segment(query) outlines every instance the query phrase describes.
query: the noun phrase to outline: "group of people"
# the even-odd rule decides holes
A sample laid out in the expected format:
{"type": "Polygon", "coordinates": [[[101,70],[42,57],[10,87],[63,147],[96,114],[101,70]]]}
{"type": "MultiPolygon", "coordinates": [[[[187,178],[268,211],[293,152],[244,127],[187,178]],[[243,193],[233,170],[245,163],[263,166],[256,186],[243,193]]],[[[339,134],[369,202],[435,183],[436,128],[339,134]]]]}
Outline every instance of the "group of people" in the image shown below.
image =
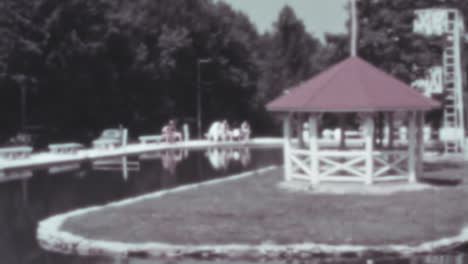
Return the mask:
{"type": "Polygon", "coordinates": [[[213,122],[208,131],[206,135],[207,139],[214,141],[235,141],[246,140],[250,139],[251,130],[249,125],[245,120],[239,127],[231,129],[227,121],[223,120],[224,121],[217,121],[213,122]]]}
{"type": "Polygon", "coordinates": [[[167,125],[163,126],[162,131],[163,141],[173,143],[171,142],[175,142],[182,141],[182,133],[178,131],[177,132],[176,124],[174,120],[170,120],[167,125]]]}
{"type": "MultiPolygon", "coordinates": [[[[243,121],[239,127],[231,128],[227,121],[223,120],[224,121],[216,121],[212,123],[208,131],[205,135],[207,139],[214,141],[244,141],[250,139],[251,131],[250,126],[247,121],[243,121]]],[[[177,130],[176,126],[176,122],[174,120],[170,120],[162,129],[163,141],[168,142],[177,142],[183,140],[183,134],[177,130]]]]}

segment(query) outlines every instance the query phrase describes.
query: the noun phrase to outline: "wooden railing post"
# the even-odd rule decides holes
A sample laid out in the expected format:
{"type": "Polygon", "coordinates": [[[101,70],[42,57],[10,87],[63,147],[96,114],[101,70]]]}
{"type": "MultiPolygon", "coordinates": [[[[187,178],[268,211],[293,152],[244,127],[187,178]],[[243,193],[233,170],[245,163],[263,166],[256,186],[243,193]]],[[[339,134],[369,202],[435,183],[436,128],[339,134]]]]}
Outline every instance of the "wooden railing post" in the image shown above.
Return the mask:
{"type": "Polygon", "coordinates": [[[292,178],[291,161],[290,154],[291,156],[291,130],[290,125],[291,117],[291,113],[288,113],[284,116],[283,121],[283,144],[284,166],[284,179],[289,182],[292,178]]]}
{"type": "Polygon", "coordinates": [[[416,126],[416,113],[412,110],[409,114],[408,136],[408,150],[409,154],[408,163],[408,176],[409,182],[415,182],[416,180],[416,126]]]}
{"type": "Polygon", "coordinates": [[[422,177],[423,173],[423,165],[424,145],[424,130],[423,132],[424,124],[424,112],[420,111],[417,114],[417,121],[416,128],[418,132],[417,133],[417,153],[416,151],[417,159],[417,164],[416,177],[422,177]]]}
{"type": "Polygon", "coordinates": [[[318,114],[312,113],[309,117],[309,154],[311,170],[310,176],[311,182],[313,185],[321,183],[320,182],[319,157],[318,156],[319,149],[318,144],[318,114]]]}
{"type": "Polygon", "coordinates": [[[366,174],[365,183],[369,185],[373,184],[374,162],[373,158],[374,142],[374,121],[373,117],[371,113],[369,113],[365,115],[365,146],[366,160],[365,158],[366,174]]]}
{"type": "Polygon", "coordinates": [[[296,126],[298,141],[298,147],[302,149],[305,145],[303,135],[304,130],[303,127],[303,118],[302,114],[298,113],[297,112],[296,119],[297,121],[296,126]]]}

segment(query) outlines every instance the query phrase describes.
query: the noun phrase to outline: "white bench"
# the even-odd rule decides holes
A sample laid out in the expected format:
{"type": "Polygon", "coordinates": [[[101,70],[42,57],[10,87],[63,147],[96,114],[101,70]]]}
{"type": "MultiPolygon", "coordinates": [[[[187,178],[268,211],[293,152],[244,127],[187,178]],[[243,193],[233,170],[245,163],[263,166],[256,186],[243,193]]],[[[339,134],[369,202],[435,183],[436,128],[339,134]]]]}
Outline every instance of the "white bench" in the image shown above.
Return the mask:
{"type": "Polygon", "coordinates": [[[149,135],[145,136],[141,136],[139,137],[139,141],[144,144],[155,143],[163,142],[164,141],[164,137],[161,135],[149,135]]]}
{"type": "Polygon", "coordinates": [[[24,158],[28,158],[31,155],[32,151],[32,147],[26,146],[21,146],[17,147],[12,147],[0,148],[0,157],[5,159],[12,160],[24,158]]]}
{"type": "Polygon", "coordinates": [[[113,139],[111,138],[107,139],[103,138],[104,139],[98,139],[93,141],[93,146],[94,148],[103,149],[112,149],[117,147],[121,145],[121,141],[117,139],[113,139]]]}
{"type": "Polygon", "coordinates": [[[93,141],[93,146],[94,148],[103,149],[113,149],[123,145],[126,144],[128,135],[128,130],[126,129],[105,129],[99,138],[93,141]]]}
{"type": "Polygon", "coordinates": [[[83,148],[83,145],[82,145],[78,143],[64,143],[60,144],[52,144],[48,145],[50,152],[58,154],[73,154],[77,153],[78,150],[83,148]]]}

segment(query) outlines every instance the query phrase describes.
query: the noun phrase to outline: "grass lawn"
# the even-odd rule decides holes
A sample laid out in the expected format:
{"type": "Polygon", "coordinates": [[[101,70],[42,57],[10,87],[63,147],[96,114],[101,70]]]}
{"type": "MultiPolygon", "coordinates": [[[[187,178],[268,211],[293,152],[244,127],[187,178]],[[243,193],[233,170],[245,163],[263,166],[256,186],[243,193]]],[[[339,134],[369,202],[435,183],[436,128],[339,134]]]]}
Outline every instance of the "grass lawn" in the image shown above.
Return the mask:
{"type": "MultiPolygon", "coordinates": [[[[119,207],[109,207],[84,215],[68,218],[61,228],[87,238],[128,242],[159,242],[182,245],[223,244],[293,244],[306,242],[336,244],[378,245],[399,244],[416,245],[424,241],[433,240],[458,234],[463,226],[468,224],[468,184],[462,182],[455,186],[445,186],[419,191],[374,196],[358,195],[321,195],[286,191],[276,186],[282,179],[282,169],[233,181],[210,185],[142,201],[119,207]]],[[[429,166],[433,172],[428,173],[431,179],[459,179],[464,176],[464,166],[448,169],[443,166],[429,166]]]]}

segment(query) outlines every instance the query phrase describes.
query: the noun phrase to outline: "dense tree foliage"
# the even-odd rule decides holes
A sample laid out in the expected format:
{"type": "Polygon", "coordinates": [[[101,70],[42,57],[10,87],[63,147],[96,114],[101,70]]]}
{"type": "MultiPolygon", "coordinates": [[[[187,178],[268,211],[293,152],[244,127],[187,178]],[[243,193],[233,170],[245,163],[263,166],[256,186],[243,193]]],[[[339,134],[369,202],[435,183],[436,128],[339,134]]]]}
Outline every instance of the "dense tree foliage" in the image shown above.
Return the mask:
{"type": "Polygon", "coordinates": [[[33,1],[0,0],[0,26],[5,36],[0,43],[0,64],[2,99],[0,121],[9,124],[3,134],[11,134],[24,127],[21,116],[21,101],[25,98],[26,126],[40,125],[57,134],[58,138],[82,136],[89,139],[104,128],[121,124],[129,127],[133,133],[158,132],[162,124],[170,118],[176,118],[195,127],[198,91],[202,96],[202,116],[205,129],[208,123],[216,119],[225,119],[236,121],[249,120],[257,132],[269,126],[270,119],[264,108],[264,104],[287,88],[316,72],[318,68],[313,58],[321,44],[306,32],[303,24],[296,16],[290,7],[285,7],[280,14],[273,33],[259,36],[255,27],[243,13],[235,11],[228,4],[206,0],[187,1],[183,0],[138,1],[84,0],[39,0],[33,1]]]}
{"type": "Polygon", "coordinates": [[[297,18],[292,8],[286,5],[280,12],[278,19],[275,23],[273,33],[264,35],[262,40],[264,48],[261,55],[262,61],[261,67],[263,77],[259,83],[259,88],[260,98],[266,101],[270,100],[279,95],[283,90],[291,87],[318,72],[318,67],[315,63],[314,56],[317,52],[320,46],[319,41],[308,34],[302,21],[297,18]]]}
{"type": "Polygon", "coordinates": [[[128,126],[137,133],[147,130],[159,130],[161,124],[171,118],[177,118],[192,123],[196,113],[197,73],[200,73],[203,104],[202,110],[205,122],[218,118],[240,120],[248,117],[255,102],[255,89],[258,76],[254,46],[258,38],[256,30],[246,16],[231,9],[228,5],[205,0],[192,1],[176,0],[147,1],[73,0],[60,1],[52,0],[28,1],[2,0],[0,10],[2,15],[0,27],[4,32],[0,47],[0,67],[3,96],[1,121],[9,124],[10,132],[19,129],[21,90],[26,93],[28,124],[37,124],[54,129],[61,135],[88,134],[92,136],[102,128],[122,124],[128,126]],[[209,63],[199,64],[199,59],[210,59],[209,63]]]}
{"type": "Polygon", "coordinates": [[[259,39],[258,43],[258,66],[260,73],[257,86],[257,101],[260,106],[256,114],[262,119],[256,121],[271,131],[272,125],[278,127],[278,123],[271,114],[265,112],[264,105],[271,100],[280,95],[286,90],[292,88],[302,81],[309,78],[317,73],[322,65],[327,63],[318,59],[322,46],[318,40],[306,32],[303,22],[298,18],[291,7],[286,5],[279,13],[277,21],[274,24],[273,32],[262,35],[259,39]]]}
{"type": "MultiPolygon", "coordinates": [[[[413,33],[413,22],[416,17],[414,11],[419,9],[434,8],[454,8],[460,10],[465,20],[465,26],[468,18],[468,7],[465,0],[416,0],[412,1],[398,0],[358,0],[359,16],[359,25],[360,31],[359,40],[359,52],[362,57],[368,60],[382,69],[409,83],[421,77],[431,65],[442,65],[442,50],[445,40],[444,36],[434,37],[424,36],[418,33],[413,33]]],[[[440,125],[442,110],[431,111],[428,119],[434,121],[433,124],[437,126],[440,125]]],[[[443,101],[443,95],[439,95],[435,98],[443,101]]],[[[468,69],[465,64],[464,68],[468,69]]]]}
{"type": "Polygon", "coordinates": [[[415,79],[423,74],[422,69],[425,69],[439,61],[442,53],[441,44],[441,39],[436,37],[429,38],[413,32],[413,22],[415,18],[414,10],[420,7],[419,1],[379,0],[363,0],[359,2],[359,27],[361,32],[359,36],[359,52],[362,57],[370,61],[381,68],[407,82],[415,79]]]}
{"type": "MultiPolygon", "coordinates": [[[[101,129],[121,124],[129,127],[133,136],[142,133],[157,133],[163,123],[172,118],[189,123],[194,133],[197,108],[197,93],[201,93],[204,130],[211,121],[218,119],[236,121],[249,120],[256,132],[270,131],[274,122],[264,107],[265,103],[293,86],[346,57],[348,53],[348,37],[344,35],[327,35],[326,43],[322,43],[305,31],[304,24],[287,5],[279,13],[272,32],[260,34],[246,16],[220,1],[204,0],[137,0],[133,1],[113,0],[0,0],[0,92],[0,121],[5,127],[0,134],[10,135],[25,127],[21,122],[22,97],[25,101],[26,128],[36,124],[47,128],[46,134],[55,133],[57,139],[92,139],[101,129]]],[[[387,71],[406,81],[413,80],[425,68],[440,59],[441,40],[437,38],[428,39],[413,33],[411,27],[414,9],[432,6],[449,6],[468,11],[462,0],[359,0],[359,52],[361,56],[387,71]]]]}

